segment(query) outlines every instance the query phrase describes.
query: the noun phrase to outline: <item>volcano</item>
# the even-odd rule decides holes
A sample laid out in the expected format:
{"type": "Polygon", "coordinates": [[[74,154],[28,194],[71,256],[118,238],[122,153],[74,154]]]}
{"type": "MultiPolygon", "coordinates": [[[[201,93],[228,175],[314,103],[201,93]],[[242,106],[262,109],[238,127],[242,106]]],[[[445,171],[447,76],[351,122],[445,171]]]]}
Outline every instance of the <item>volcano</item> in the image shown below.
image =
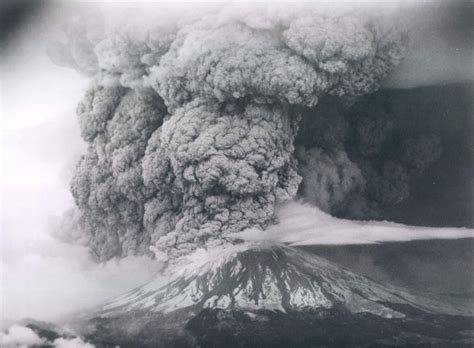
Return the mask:
{"type": "Polygon", "coordinates": [[[204,261],[196,262],[176,272],[164,286],[158,279],[135,289],[76,320],[74,324],[88,340],[107,346],[133,347],[137,346],[170,347],[280,347],[335,346],[347,344],[365,346],[385,346],[415,344],[471,346],[472,313],[457,307],[454,303],[441,302],[394,287],[380,284],[373,280],[357,275],[338,265],[297,248],[271,246],[218,253],[204,261]]]}

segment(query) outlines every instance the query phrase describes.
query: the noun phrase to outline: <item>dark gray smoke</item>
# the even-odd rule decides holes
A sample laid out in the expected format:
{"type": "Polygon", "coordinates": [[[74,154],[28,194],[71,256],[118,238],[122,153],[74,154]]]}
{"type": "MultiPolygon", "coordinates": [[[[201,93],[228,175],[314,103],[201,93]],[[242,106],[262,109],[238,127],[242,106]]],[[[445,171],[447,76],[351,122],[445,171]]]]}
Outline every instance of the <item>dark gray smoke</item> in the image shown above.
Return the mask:
{"type": "Polygon", "coordinates": [[[294,198],[303,179],[301,194],[325,210],[366,217],[374,205],[395,203],[408,196],[407,179],[436,159],[437,138],[429,136],[415,137],[400,142],[396,149],[385,148],[392,126],[390,116],[363,114],[355,116],[318,114],[318,101],[327,98],[335,101],[345,110],[362,96],[377,90],[381,81],[402,59],[406,46],[407,34],[394,16],[390,18],[359,9],[325,11],[312,6],[268,7],[228,6],[210,11],[198,18],[131,29],[117,29],[103,34],[102,29],[84,30],[82,22],[66,31],[65,40],[50,47],[49,52],[53,60],[93,76],[93,83],[77,110],[82,136],[89,145],[88,151],[79,162],[71,187],[79,211],[78,224],[71,235],[89,247],[100,261],[119,256],[148,253],[152,246],[157,256],[172,260],[203,246],[216,246],[228,242],[225,235],[251,228],[264,229],[274,221],[275,204],[294,198]],[[314,131],[296,151],[294,145],[299,127],[301,132],[314,131]]]}
{"type": "MultiPolygon", "coordinates": [[[[375,96],[363,99],[348,107],[334,98],[325,99],[316,107],[305,110],[300,132],[296,141],[299,170],[303,177],[303,181],[300,190],[301,195],[325,211],[338,216],[362,219],[378,218],[381,211],[386,207],[398,204],[410,196],[410,183],[440,158],[442,150],[441,139],[437,132],[431,132],[416,114],[416,110],[403,110],[404,106],[386,99],[378,100],[375,96]]],[[[404,104],[402,98],[398,102],[404,104]]]]}

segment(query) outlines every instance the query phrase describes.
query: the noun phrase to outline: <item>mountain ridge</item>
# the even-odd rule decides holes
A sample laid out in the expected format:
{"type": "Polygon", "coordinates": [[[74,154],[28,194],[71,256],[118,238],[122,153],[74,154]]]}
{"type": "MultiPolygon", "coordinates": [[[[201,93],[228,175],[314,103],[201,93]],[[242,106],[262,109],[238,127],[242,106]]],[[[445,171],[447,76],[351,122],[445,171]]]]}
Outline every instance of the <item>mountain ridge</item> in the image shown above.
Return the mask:
{"type": "Polygon", "coordinates": [[[398,288],[382,284],[351,272],[338,265],[298,248],[279,246],[265,246],[243,250],[239,248],[220,252],[206,260],[201,259],[181,269],[165,285],[155,280],[111,301],[76,321],[76,327],[90,342],[98,342],[104,346],[139,347],[254,347],[305,347],[323,344],[327,346],[359,343],[363,346],[380,346],[398,344],[442,344],[456,342],[461,346],[473,343],[473,335],[465,334],[463,330],[472,330],[472,313],[463,313],[462,309],[449,304],[412,294],[398,288]]]}

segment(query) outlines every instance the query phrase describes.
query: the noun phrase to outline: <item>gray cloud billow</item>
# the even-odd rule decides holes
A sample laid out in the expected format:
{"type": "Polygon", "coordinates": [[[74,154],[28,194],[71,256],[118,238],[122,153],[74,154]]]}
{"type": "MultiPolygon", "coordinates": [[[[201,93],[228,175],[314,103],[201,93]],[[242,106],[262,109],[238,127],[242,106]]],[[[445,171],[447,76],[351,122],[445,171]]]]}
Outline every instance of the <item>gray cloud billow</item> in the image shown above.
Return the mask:
{"type": "Polygon", "coordinates": [[[303,178],[299,191],[301,195],[324,211],[340,217],[360,219],[376,219],[385,208],[403,202],[410,194],[410,183],[440,158],[442,151],[441,137],[435,132],[431,132],[413,115],[408,119],[411,113],[398,109],[398,105],[368,97],[348,107],[335,100],[324,100],[315,108],[305,110],[300,131],[296,140],[296,155],[299,165],[299,172],[303,178]]]}
{"type": "Polygon", "coordinates": [[[437,158],[425,157],[439,147],[439,140],[427,134],[400,141],[400,153],[383,148],[395,122],[382,116],[314,113],[320,100],[333,99],[345,110],[362,96],[377,90],[382,80],[402,59],[406,48],[407,34],[396,18],[375,17],[365,10],[325,11],[306,6],[291,9],[262,7],[249,9],[229,6],[211,10],[205,15],[163,25],[116,29],[106,34],[100,30],[69,30],[68,40],[54,44],[49,49],[49,55],[58,64],[70,66],[92,77],[91,87],[77,109],[81,133],[88,146],[76,169],[71,188],[78,210],[74,215],[78,223],[62,237],[87,245],[98,260],[153,253],[164,260],[172,261],[189,254],[197,248],[217,246],[232,242],[226,235],[250,228],[263,229],[274,223],[276,205],[300,195],[328,212],[357,217],[369,216],[374,206],[396,203],[408,195],[407,180],[437,158]]]}

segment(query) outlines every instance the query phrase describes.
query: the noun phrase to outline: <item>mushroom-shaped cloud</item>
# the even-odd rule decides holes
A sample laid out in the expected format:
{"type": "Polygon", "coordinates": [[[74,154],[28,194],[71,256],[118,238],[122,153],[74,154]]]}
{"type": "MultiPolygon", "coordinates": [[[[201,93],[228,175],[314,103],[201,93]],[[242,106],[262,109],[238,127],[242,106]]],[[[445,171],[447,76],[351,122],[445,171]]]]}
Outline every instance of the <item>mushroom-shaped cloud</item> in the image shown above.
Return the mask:
{"type": "MultiPolygon", "coordinates": [[[[273,222],[276,202],[295,197],[301,178],[297,171],[294,143],[302,109],[315,106],[322,97],[329,96],[352,102],[357,97],[376,90],[381,80],[402,59],[406,38],[405,33],[394,25],[379,20],[362,11],[354,11],[352,15],[340,12],[322,12],[313,6],[306,6],[289,11],[261,6],[251,10],[225,6],[168,26],[152,26],[130,31],[115,29],[93,47],[96,73],[93,86],[78,108],[82,136],[89,144],[89,149],[78,165],[72,184],[72,191],[81,214],[79,224],[93,253],[101,260],[130,254],[147,253],[152,246],[157,254],[171,261],[198,248],[229,242],[225,235],[252,227],[263,230],[273,222]]],[[[307,190],[318,193],[315,202],[327,206],[344,205],[344,198],[364,185],[359,169],[340,148],[333,152],[309,151],[304,155],[302,175],[313,178],[306,181],[320,188],[307,190]],[[342,194],[324,198],[330,185],[343,187],[342,194]],[[313,168],[325,178],[314,177],[313,168]],[[334,174],[343,166],[343,176],[334,174]]]]}

